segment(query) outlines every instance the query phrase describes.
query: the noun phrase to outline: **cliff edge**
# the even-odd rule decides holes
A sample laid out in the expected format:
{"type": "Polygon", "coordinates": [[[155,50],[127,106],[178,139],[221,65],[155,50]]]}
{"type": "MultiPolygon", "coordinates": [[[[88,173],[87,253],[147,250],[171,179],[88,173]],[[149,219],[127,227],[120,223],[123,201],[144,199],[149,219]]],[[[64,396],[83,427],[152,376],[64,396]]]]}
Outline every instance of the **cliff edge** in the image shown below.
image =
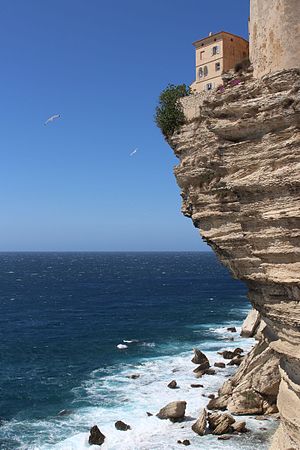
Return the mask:
{"type": "MultiPolygon", "coordinates": [[[[271,404],[276,402],[281,416],[280,426],[273,439],[272,450],[300,449],[300,227],[300,69],[291,69],[277,72],[257,80],[250,77],[245,82],[225,87],[225,91],[208,95],[192,95],[184,98],[182,103],[187,122],[169,138],[169,142],[180,162],[175,169],[175,176],[181,189],[183,214],[190,217],[206,242],[210,245],[224,265],[228,267],[234,276],[248,284],[250,302],[260,314],[266,325],[263,330],[263,351],[270,355],[280,374],[279,394],[272,392],[271,404]]],[[[264,360],[269,361],[269,355],[264,360]]]]}

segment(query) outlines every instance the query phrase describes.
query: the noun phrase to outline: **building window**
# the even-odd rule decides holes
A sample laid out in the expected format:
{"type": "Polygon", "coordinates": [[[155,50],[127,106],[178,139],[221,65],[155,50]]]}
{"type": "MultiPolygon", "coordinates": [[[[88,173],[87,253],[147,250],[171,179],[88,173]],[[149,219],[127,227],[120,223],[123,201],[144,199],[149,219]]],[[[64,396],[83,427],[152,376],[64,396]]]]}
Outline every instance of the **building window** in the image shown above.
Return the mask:
{"type": "Polygon", "coordinates": [[[218,46],[214,46],[212,49],[212,56],[216,55],[220,53],[220,47],[218,46]]]}
{"type": "Polygon", "coordinates": [[[206,85],[206,89],[207,91],[211,91],[213,88],[213,83],[207,83],[206,85]]]}
{"type": "Polygon", "coordinates": [[[220,62],[216,62],[218,63],[215,63],[215,71],[220,71],[221,67],[221,63],[220,62]]]}
{"type": "Polygon", "coordinates": [[[204,55],[205,51],[201,51],[200,54],[200,60],[203,60],[204,59],[204,55]]]}
{"type": "Polygon", "coordinates": [[[198,71],[198,77],[200,80],[203,76],[203,69],[201,66],[198,71]]]}
{"type": "Polygon", "coordinates": [[[204,66],[204,72],[203,70],[204,76],[205,78],[208,74],[208,67],[206,66],[204,66]]]}

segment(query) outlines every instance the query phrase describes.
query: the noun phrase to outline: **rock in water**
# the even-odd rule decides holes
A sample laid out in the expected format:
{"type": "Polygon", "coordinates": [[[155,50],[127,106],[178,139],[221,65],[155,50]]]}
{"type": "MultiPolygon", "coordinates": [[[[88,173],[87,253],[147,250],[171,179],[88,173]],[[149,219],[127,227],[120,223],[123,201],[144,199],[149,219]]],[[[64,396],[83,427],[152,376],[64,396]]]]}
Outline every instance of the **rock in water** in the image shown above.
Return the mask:
{"type": "Polygon", "coordinates": [[[226,414],[216,413],[212,413],[208,415],[208,419],[209,427],[212,432],[212,434],[219,435],[225,434],[229,432],[231,430],[231,426],[235,421],[235,420],[230,414],[224,413],[226,414]]]}
{"type": "Polygon", "coordinates": [[[138,379],[140,376],[140,374],[133,374],[125,376],[130,379],[138,379]]]}
{"type": "Polygon", "coordinates": [[[197,420],[192,426],[192,430],[197,434],[201,436],[202,436],[205,434],[207,421],[207,412],[205,407],[197,420]]]}
{"type": "Polygon", "coordinates": [[[234,432],[243,433],[247,432],[248,431],[246,427],[246,422],[244,421],[240,422],[235,422],[232,424],[232,428],[234,432]]]}
{"type": "Polygon", "coordinates": [[[237,331],[235,327],[229,327],[228,326],[227,331],[235,333],[237,331]]]}
{"type": "Polygon", "coordinates": [[[177,387],[177,383],[176,380],[173,380],[166,386],[171,389],[175,389],[177,387]]]}
{"type": "Polygon", "coordinates": [[[168,404],[160,410],[158,414],[156,415],[161,419],[165,419],[178,420],[184,418],[186,407],[186,402],[184,401],[175,401],[168,404]]]}
{"type": "Polygon", "coordinates": [[[205,368],[211,367],[210,366],[209,361],[205,354],[199,350],[198,349],[194,349],[194,356],[192,359],[192,361],[194,364],[201,365],[203,364],[207,366],[205,368]]]}
{"type": "Polygon", "coordinates": [[[224,359],[231,359],[235,356],[236,356],[233,351],[226,350],[220,353],[222,355],[224,359]]]}
{"type": "Polygon", "coordinates": [[[191,384],[191,387],[194,388],[201,388],[205,387],[201,384],[195,383],[196,384],[191,384]]]}
{"type": "Polygon", "coordinates": [[[244,351],[243,349],[238,347],[239,348],[236,348],[233,352],[234,355],[237,356],[242,356],[240,355],[245,352],[244,351]]]}
{"type": "Polygon", "coordinates": [[[240,365],[242,362],[244,358],[243,356],[239,355],[235,357],[227,364],[232,366],[233,365],[240,366],[240,365]]]}
{"type": "Polygon", "coordinates": [[[197,368],[192,371],[195,373],[204,372],[204,371],[209,369],[210,366],[208,361],[206,362],[204,362],[200,364],[197,368]]]}
{"type": "Polygon", "coordinates": [[[213,366],[220,368],[225,368],[225,366],[226,368],[225,363],[221,362],[217,362],[213,364],[215,365],[213,366]]]}
{"type": "Polygon", "coordinates": [[[210,400],[210,401],[207,405],[207,409],[212,410],[220,410],[224,411],[227,407],[229,396],[227,395],[223,395],[221,396],[210,400]]]}
{"type": "Polygon", "coordinates": [[[204,372],[204,374],[211,375],[215,375],[216,371],[214,369],[210,368],[208,370],[207,368],[204,372]]]}
{"type": "Polygon", "coordinates": [[[115,422],[115,427],[117,430],[124,431],[131,430],[131,427],[122,421],[119,421],[115,422]]]}
{"type": "Polygon", "coordinates": [[[98,445],[100,446],[104,443],[105,437],[101,432],[98,427],[99,426],[95,425],[90,430],[89,440],[88,441],[90,445],[98,445]]]}
{"type": "Polygon", "coordinates": [[[183,440],[184,441],[178,440],[177,443],[180,444],[184,444],[182,445],[187,446],[191,445],[190,441],[187,439],[183,440]]]}

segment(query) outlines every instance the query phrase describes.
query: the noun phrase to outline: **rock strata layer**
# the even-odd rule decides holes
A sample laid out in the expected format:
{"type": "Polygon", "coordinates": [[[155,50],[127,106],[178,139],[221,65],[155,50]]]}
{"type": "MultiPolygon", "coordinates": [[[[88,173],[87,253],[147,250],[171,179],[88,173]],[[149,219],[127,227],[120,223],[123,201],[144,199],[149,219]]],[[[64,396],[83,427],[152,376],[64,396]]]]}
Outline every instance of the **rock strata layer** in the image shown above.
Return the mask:
{"type": "MultiPolygon", "coordinates": [[[[175,174],[181,190],[183,215],[190,217],[206,242],[210,245],[224,265],[229,268],[233,275],[246,283],[249,290],[249,299],[265,324],[261,331],[262,343],[255,352],[243,361],[237,373],[242,374],[248,363],[251,369],[244,372],[244,390],[253,391],[246,401],[257,400],[257,409],[264,411],[274,405],[280,381],[277,403],[282,421],[274,438],[272,450],[300,449],[300,232],[299,228],[300,216],[300,70],[290,69],[268,75],[259,80],[250,79],[235,86],[226,88],[224,93],[213,93],[209,96],[191,95],[183,100],[184,111],[189,120],[168,140],[180,162],[175,169],[175,174]],[[260,369],[253,370],[256,363],[260,369]]],[[[238,385],[231,381],[226,394],[228,407],[232,410],[241,407],[241,390],[234,392],[238,385]]]]}

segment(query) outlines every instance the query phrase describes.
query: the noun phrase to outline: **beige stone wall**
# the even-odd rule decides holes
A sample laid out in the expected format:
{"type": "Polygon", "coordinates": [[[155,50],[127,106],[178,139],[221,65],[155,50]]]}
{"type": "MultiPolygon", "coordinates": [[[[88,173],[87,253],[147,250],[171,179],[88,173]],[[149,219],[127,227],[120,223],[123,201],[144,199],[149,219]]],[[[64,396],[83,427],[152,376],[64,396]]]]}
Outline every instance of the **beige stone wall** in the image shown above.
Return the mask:
{"type": "Polygon", "coordinates": [[[268,73],[283,69],[300,68],[300,0],[251,0],[250,23],[249,29],[250,33],[250,58],[254,67],[254,76],[259,78],[268,73]]]}
{"type": "Polygon", "coordinates": [[[203,91],[198,93],[181,98],[180,100],[186,120],[190,121],[200,116],[202,106],[204,101],[210,93],[203,91]]]}

